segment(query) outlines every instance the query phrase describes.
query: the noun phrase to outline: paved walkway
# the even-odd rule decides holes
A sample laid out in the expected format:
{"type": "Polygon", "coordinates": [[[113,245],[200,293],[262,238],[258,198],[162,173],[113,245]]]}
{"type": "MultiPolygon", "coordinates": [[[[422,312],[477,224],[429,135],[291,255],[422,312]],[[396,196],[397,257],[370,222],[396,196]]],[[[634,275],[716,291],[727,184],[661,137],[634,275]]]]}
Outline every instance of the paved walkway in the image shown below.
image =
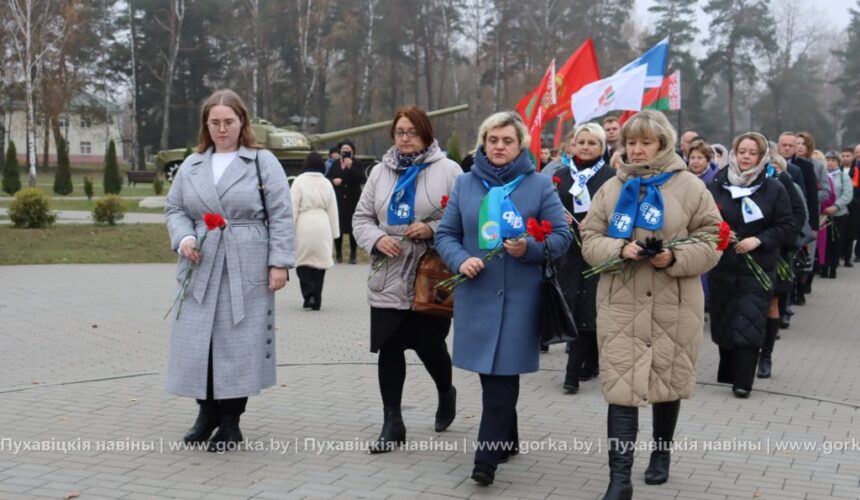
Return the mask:
{"type": "MultiPolygon", "coordinates": [[[[374,356],[368,352],[368,312],[364,296],[366,267],[341,265],[329,270],[322,312],[303,312],[296,281],[277,297],[279,385],[250,400],[242,425],[249,449],[222,455],[187,449],[172,449],[196,417],[194,401],[167,395],[163,389],[169,323],[161,319],[173,298],[175,270],[171,265],[0,266],[0,498],[59,498],[78,492],[81,498],[467,498],[471,497],[598,499],[606,487],[605,406],[597,382],[585,382],[579,395],[564,395],[561,386],[566,355],[559,345],[543,356],[541,372],[523,377],[519,410],[521,439],[534,449],[499,467],[496,484],[484,489],[469,479],[473,457],[471,448],[480,418],[480,385],[475,375],[455,368],[454,380],[459,392],[457,419],[447,433],[434,434],[435,387],[412,352],[404,399],[404,417],[412,450],[374,456],[353,449],[378,435],[381,417],[374,356]]],[[[706,340],[699,365],[700,383],[694,398],[683,403],[676,439],[687,447],[674,452],[671,481],[661,486],[647,486],[641,481],[648,453],[638,452],[634,473],[636,499],[860,499],[860,335],[860,309],[854,305],[860,288],[860,269],[839,269],[839,280],[815,280],[815,290],[776,346],[774,378],[757,382],[750,400],[736,400],[728,387],[715,383],[717,348],[706,340]]],[[[641,411],[642,446],[650,437],[650,411],[641,411]]]]}

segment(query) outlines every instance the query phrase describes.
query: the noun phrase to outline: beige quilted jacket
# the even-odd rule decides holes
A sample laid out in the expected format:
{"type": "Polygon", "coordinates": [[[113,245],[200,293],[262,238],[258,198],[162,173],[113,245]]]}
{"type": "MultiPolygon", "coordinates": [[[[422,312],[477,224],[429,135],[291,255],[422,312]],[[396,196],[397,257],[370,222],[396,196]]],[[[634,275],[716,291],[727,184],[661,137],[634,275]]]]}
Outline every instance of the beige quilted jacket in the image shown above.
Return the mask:
{"type": "MultiPolygon", "coordinates": [[[[717,264],[720,254],[712,243],[698,243],[682,246],[674,250],[675,261],[668,267],[658,271],[647,259],[629,263],[626,272],[617,274],[607,273],[601,274],[597,294],[597,331],[600,360],[600,375],[605,399],[611,404],[638,406],[689,398],[693,393],[698,355],[703,338],[704,298],[700,276],[717,264]]],[[[608,223],[625,180],[633,176],[646,176],[673,171],[679,172],[661,187],[665,213],[663,230],[654,232],[635,227],[632,239],[643,241],[649,236],[656,236],[668,241],[699,233],[717,234],[721,218],[712,196],[701,181],[687,170],[683,160],[670,149],[660,152],[650,164],[621,164],[616,177],[606,182],[596,194],[583,225],[583,256],[592,267],[619,255],[627,241],[607,236],[608,223]]]]}

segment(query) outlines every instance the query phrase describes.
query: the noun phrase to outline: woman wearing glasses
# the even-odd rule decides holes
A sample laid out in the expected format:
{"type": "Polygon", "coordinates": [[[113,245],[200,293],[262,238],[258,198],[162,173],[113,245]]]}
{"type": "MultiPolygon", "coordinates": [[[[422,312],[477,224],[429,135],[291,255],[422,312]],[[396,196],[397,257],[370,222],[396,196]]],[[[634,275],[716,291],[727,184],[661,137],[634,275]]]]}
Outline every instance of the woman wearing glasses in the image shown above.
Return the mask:
{"type": "Polygon", "coordinates": [[[290,191],[283,168],[269,151],[257,149],[247,110],[240,97],[230,90],[219,90],[204,102],[200,117],[199,143],[196,151],[183,162],[169,190],[165,211],[171,246],[180,253],[176,278],[180,285],[190,266],[195,269],[179,314],[173,319],[166,383],[167,392],[198,399],[199,413],[196,421],[185,437],[186,442],[209,442],[209,451],[235,450],[244,440],[238,422],[249,397],[275,384],[276,370],[274,335],[274,292],[283,288],[288,279],[288,268],[294,266],[294,231],[290,191]],[[201,249],[197,246],[208,230],[202,219],[205,213],[219,213],[226,221],[225,228],[210,230],[201,249]],[[258,175],[264,187],[266,201],[258,190],[258,175]]]}
{"type": "Polygon", "coordinates": [[[435,417],[435,430],[442,433],[455,418],[456,391],[452,384],[452,365],[445,340],[450,328],[450,320],[413,311],[415,274],[420,257],[433,243],[434,234],[442,216],[441,200],[450,193],[457,177],[463,172],[456,163],[448,159],[434,137],[432,125],[425,111],[413,106],[398,108],[391,125],[390,134],[394,144],[372,170],[360,198],[352,223],[356,239],[372,258],[371,274],[368,283],[368,301],[371,308],[370,350],[379,353],[378,374],[384,412],[384,421],[380,437],[371,447],[371,454],[391,451],[400,443],[405,442],[406,431],[401,414],[401,402],[406,371],[405,350],[414,350],[435,382],[438,393],[438,404],[435,417]]]}

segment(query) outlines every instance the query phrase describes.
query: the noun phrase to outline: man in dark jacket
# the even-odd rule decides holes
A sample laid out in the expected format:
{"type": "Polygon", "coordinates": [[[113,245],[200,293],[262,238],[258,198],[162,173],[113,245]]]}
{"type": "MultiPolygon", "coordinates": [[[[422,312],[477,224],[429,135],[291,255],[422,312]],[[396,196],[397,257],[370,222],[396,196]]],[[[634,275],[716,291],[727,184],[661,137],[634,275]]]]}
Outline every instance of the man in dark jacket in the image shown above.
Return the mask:
{"type": "Polygon", "coordinates": [[[853,267],[853,262],[860,262],[860,245],[855,245],[855,241],[860,238],[860,144],[852,148],[844,148],[840,156],[841,160],[841,166],[848,169],[848,173],[849,177],[852,181],[854,196],[852,202],[848,205],[849,210],[848,233],[844,239],[843,256],[846,267],[853,267]]]}
{"type": "MultiPolygon", "coordinates": [[[[819,226],[820,208],[819,193],[820,188],[815,171],[815,167],[811,161],[796,154],[796,143],[797,137],[795,133],[786,131],[781,134],[778,141],[779,154],[791,165],[798,167],[802,175],[800,179],[794,178],[795,182],[803,188],[808,214],[808,222],[811,229],[817,233],[819,226]]],[[[810,293],[812,275],[810,271],[798,272],[793,303],[800,305],[805,305],[805,294],[810,293]]],[[[800,251],[807,254],[811,260],[814,255],[814,249],[807,248],[800,251]]],[[[790,176],[792,169],[788,166],[790,176]]]]}
{"type": "Polygon", "coordinates": [[[358,163],[354,162],[355,148],[351,140],[347,139],[339,143],[340,159],[333,163],[326,176],[333,184],[337,200],[340,230],[341,236],[335,240],[336,262],[342,263],[342,243],[344,235],[349,235],[350,254],[349,259],[350,264],[356,264],[357,243],[352,233],[352,219],[360,198],[363,184],[365,180],[364,173],[358,163]]]}

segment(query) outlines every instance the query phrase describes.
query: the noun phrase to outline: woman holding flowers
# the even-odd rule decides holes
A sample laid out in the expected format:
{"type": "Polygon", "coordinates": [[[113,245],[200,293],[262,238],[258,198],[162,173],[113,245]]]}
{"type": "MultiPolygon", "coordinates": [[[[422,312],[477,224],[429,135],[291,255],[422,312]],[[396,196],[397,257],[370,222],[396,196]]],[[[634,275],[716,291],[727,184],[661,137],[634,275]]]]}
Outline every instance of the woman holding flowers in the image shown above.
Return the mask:
{"type": "Polygon", "coordinates": [[[384,413],[384,423],[378,440],[371,445],[370,453],[381,453],[394,450],[396,445],[405,441],[406,430],[401,416],[401,401],[406,372],[405,349],[414,350],[434,380],[438,393],[435,430],[441,433],[451,424],[455,416],[456,391],[452,384],[452,366],[445,339],[450,329],[450,319],[412,311],[414,300],[414,283],[419,259],[433,243],[433,237],[442,216],[442,200],[451,190],[462,171],[456,163],[448,159],[435,140],[432,124],[424,111],[413,105],[396,110],[390,129],[390,137],[395,143],[372,170],[360,198],[353,220],[353,232],[359,245],[367,251],[372,260],[368,289],[368,300],[370,307],[370,352],[378,352],[378,375],[384,413]]]}
{"type": "Polygon", "coordinates": [[[751,132],[735,137],[729,156],[729,165],[715,179],[709,187],[724,219],[732,229],[737,243],[727,248],[718,264],[709,275],[710,293],[711,338],[719,346],[720,360],[718,371],[718,382],[732,384],[733,393],[740,398],[749,398],[756,372],[756,365],[761,349],[770,355],[779,327],[779,315],[770,315],[774,281],[782,247],[794,242],[797,234],[789,196],[780,180],[768,176],[770,162],[769,145],[763,134],[751,132]]]}
{"type": "Polygon", "coordinates": [[[518,114],[506,111],[492,115],[481,124],[478,133],[478,146],[471,172],[458,178],[436,235],[437,249],[451,270],[461,272],[469,278],[457,287],[455,295],[453,362],[456,366],[479,374],[483,391],[483,410],[472,478],[485,486],[493,482],[497,465],[516,453],[518,440],[516,407],[520,374],[538,371],[539,366],[540,340],[539,298],[545,245],[549,245],[551,259],[556,259],[566,251],[572,239],[561,202],[555,191],[551,178],[537,173],[528,151],[529,132],[518,114]],[[546,222],[542,228],[552,230],[544,242],[525,237],[526,221],[531,218],[546,222]],[[504,250],[495,258],[485,261],[484,256],[497,252],[500,247],[504,250]]]}
{"type": "Polygon", "coordinates": [[[622,128],[619,151],[620,165],[615,177],[605,183],[593,198],[590,210],[583,224],[583,258],[591,265],[603,270],[597,290],[597,333],[604,398],[609,402],[608,419],[610,482],[604,499],[631,499],[633,494],[631,477],[638,422],[638,408],[652,404],[654,448],[645,475],[645,484],[661,484],[668,480],[671,446],[681,401],[691,396],[695,385],[696,369],[704,321],[704,298],[699,276],[715,265],[719,257],[715,243],[721,219],[712,197],[702,182],[688,170],[682,158],[675,153],[676,133],[662,112],[646,110],[635,114],[622,128]],[[608,269],[601,264],[613,260],[621,263],[608,269]],[[665,247],[657,238],[669,243],[665,247]]]}
{"type": "Polygon", "coordinates": [[[165,211],[171,246],[180,253],[177,279],[181,280],[191,270],[191,277],[172,325],[166,385],[168,392],[198,399],[199,413],[196,421],[185,437],[186,442],[209,442],[209,451],[233,449],[244,440],[238,422],[249,397],[275,384],[276,372],[274,333],[274,292],[284,287],[288,279],[288,268],[294,266],[294,227],[289,186],[283,169],[272,153],[257,148],[248,113],[241,99],[231,90],[219,90],[208,98],[201,108],[198,150],[183,161],[168,193],[165,211]],[[219,221],[210,224],[221,228],[209,230],[202,218],[206,212],[214,212],[219,221]]]}
{"type": "Polygon", "coordinates": [[[615,170],[609,166],[604,153],[606,149],[606,135],[602,127],[595,123],[587,123],[578,126],[568,134],[565,142],[566,148],[560,160],[549,165],[544,171],[554,179],[559,196],[566,210],[567,221],[576,237],[566,253],[557,261],[558,279],[574,317],[579,335],[575,341],[571,342],[563,387],[570,394],[578,393],[580,380],[589,380],[597,376],[599,371],[596,331],[596,306],[595,302],[598,280],[598,276],[584,277],[582,272],[590,269],[582,257],[580,242],[580,225],[588,212],[592,198],[605,182],[615,176],[615,170]]]}

